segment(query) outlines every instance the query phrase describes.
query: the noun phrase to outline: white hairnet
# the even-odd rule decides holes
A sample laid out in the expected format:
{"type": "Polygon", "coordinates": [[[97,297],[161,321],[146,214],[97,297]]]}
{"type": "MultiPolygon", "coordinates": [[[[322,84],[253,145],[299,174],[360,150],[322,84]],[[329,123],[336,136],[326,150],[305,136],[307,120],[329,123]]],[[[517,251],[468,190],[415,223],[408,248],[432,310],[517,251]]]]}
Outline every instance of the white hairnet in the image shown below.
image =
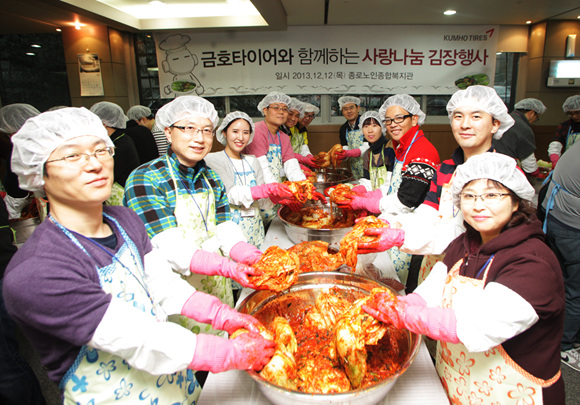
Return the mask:
{"type": "Polygon", "coordinates": [[[509,114],[507,108],[502,100],[493,88],[480,85],[474,85],[462,90],[456,91],[452,96],[447,105],[447,112],[450,119],[456,109],[463,106],[476,107],[486,112],[500,122],[500,127],[493,136],[494,139],[500,139],[505,131],[511,127],[514,123],[514,119],[509,114]]]}
{"type": "Polygon", "coordinates": [[[284,104],[287,106],[289,106],[291,102],[291,98],[285,94],[280,92],[271,92],[265,96],[258,104],[257,108],[264,116],[263,110],[271,104],[276,103],[284,104]]]}
{"type": "Polygon", "coordinates": [[[214,129],[218,126],[219,118],[216,110],[212,103],[201,97],[197,96],[184,95],[176,98],[172,101],[159,109],[156,115],[156,120],[162,128],[169,127],[179,121],[187,118],[191,118],[195,117],[200,118],[208,118],[212,123],[214,129]]]}
{"type": "Polygon", "coordinates": [[[247,121],[250,125],[250,137],[248,143],[249,144],[251,143],[254,137],[255,133],[255,127],[253,122],[249,115],[244,112],[237,111],[227,114],[219,127],[216,131],[216,138],[222,145],[226,145],[226,140],[225,136],[224,131],[229,124],[238,119],[242,119],[247,121]]]}
{"type": "Polygon", "coordinates": [[[379,112],[373,111],[366,111],[361,117],[359,121],[359,125],[361,129],[363,128],[365,120],[369,118],[374,118],[379,124],[380,125],[382,134],[385,135],[386,133],[386,127],[383,121],[384,117],[384,115],[381,116],[379,112]]]}
{"type": "Polygon", "coordinates": [[[305,110],[305,106],[303,102],[296,98],[292,97],[289,105],[288,106],[289,110],[295,110],[299,112],[299,118],[303,118],[304,116],[305,110]]]}
{"type": "Polygon", "coordinates": [[[346,104],[354,103],[359,107],[361,103],[361,99],[357,97],[351,96],[343,96],[338,99],[338,101],[339,107],[341,111],[346,104]]]}
{"type": "Polygon", "coordinates": [[[422,112],[421,108],[418,102],[411,96],[407,94],[398,94],[387,98],[378,111],[381,117],[381,121],[385,119],[386,112],[389,107],[394,106],[398,106],[402,108],[411,114],[418,116],[418,125],[420,126],[425,122],[426,114],[422,112]]]}
{"type": "Polygon", "coordinates": [[[0,108],[0,132],[8,134],[13,134],[17,132],[28,119],[41,113],[36,108],[28,104],[20,103],[15,103],[0,108]]]}
{"type": "Polygon", "coordinates": [[[540,115],[544,113],[547,109],[543,103],[539,100],[534,98],[527,98],[517,102],[514,106],[514,109],[529,110],[533,111],[540,115]]]}
{"type": "Polygon", "coordinates": [[[13,150],[11,163],[13,172],[17,174],[20,188],[34,192],[42,190],[44,184],[43,175],[43,167],[49,156],[53,151],[67,141],[74,138],[88,135],[95,136],[103,140],[107,147],[115,147],[99,117],[85,108],[69,107],[43,113],[28,120],[16,134],[11,138],[13,145],[13,150]]]}
{"type": "Polygon", "coordinates": [[[120,106],[116,104],[111,102],[104,101],[94,104],[90,109],[90,111],[97,115],[101,120],[103,124],[109,127],[117,129],[125,129],[128,119],[125,115],[123,110],[120,106]]]}
{"type": "Polygon", "coordinates": [[[62,105],[58,105],[51,107],[44,112],[52,111],[64,108],[68,108],[70,106],[62,105]]]}
{"type": "Polygon", "coordinates": [[[130,108],[127,112],[127,117],[129,120],[133,120],[138,121],[139,119],[148,117],[152,115],[151,109],[145,106],[139,105],[135,105],[130,108]]]}
{"type": "Polygon", "coordinates": [[[580,95],[575,95],[568,97],[565,101],[562,106],[564,112],[576,111],[580,110],[580,95]]]}
{"type": "Polygon", "coordinates": [[[304,102],[303,103],[305,107],[304,113],[314,113],[316,117],[318,115],[320,111],[319,107],[316,106],[310,103],[304,102]]]}
{"type": "Polygon", "coordinates": [[[481,179],[488,179],[497,181],[520,197],[525,200],[531,201],[535,194],[535,189],[531,186],[522,170],[517,167],[516,160],[506,155],[498,153],[487,152],[482,154],[471,157],[463,164],[457,167],[452,183],[451,189],[453,197],[453,201],[456,206],[460,207],[460,194],[466,184],[474,180],[481,179]]]}

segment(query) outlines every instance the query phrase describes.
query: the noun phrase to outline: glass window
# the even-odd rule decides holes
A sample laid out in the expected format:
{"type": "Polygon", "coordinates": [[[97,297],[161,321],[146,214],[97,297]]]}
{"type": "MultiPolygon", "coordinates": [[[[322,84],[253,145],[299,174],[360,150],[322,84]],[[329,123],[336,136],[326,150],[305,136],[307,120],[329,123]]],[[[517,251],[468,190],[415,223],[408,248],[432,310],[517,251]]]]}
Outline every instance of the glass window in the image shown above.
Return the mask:
{"type": "Polygon", "coordinates": [[[246,113],[251,117],[257,117],[262,116],[261,112],[257,108],[259,102],[263,99],[265,95],[249,95],[245,96],[229,96],[230,107],[230,111],[242,111],[246,113]]]}
{"type": "MultiPolygon", "coordinates": [[[[320,109],[321,103],[321,95],[306,95],[300,94],[302,95],[291,95],[289,96],[294,97],[304,102],[306,102],[314,105],[320,109]]],[[[321,112],[320,110],[317,116],[321,116],[321,112]]]]}
{"type": "Polygon", "coordinates": [[[447,116],[446,106],[452,95],[426,95],[426,109],[425,113],[429,116],[447,116]]]}

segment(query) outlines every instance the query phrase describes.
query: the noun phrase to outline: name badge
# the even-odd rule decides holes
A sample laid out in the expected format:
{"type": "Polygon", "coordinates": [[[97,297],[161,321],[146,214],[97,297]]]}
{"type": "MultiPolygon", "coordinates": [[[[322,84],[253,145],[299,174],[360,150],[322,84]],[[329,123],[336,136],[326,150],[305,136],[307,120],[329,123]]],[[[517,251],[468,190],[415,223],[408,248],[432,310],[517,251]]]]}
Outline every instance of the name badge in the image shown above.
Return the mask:
{"type": "Polygon", "coordinates": [[[201,249],[210,252],[216,252],[220,249],[220,245],[218,240],[216,236],[214,236],[204,241],[201,245],[201,249]]]}
{"type": "Polygon", "coordinates": [[[242,217],[254,217],[255,215],[255,211],[253,207],[252,208],[245,209],[247,208],[241,208],[240,211],[242,217]]]}

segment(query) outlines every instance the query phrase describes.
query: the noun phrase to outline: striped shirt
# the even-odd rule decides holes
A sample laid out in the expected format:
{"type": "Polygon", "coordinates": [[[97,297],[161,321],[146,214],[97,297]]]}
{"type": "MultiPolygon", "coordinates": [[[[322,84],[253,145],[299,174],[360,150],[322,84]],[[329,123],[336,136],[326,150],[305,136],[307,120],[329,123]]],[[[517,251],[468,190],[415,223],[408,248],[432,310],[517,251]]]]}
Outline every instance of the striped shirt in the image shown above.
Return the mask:
{"type": "MultiPolygon", "coordinates": [[[[176,201],[175,185],[167,165],[166,155],[140,166],[131,173],[126,184],[123,204],[136,212],[144,223],[148,234],[151,238],[164,231],[177,226],[176,218],[174,214],[176,201]]],[[[198,194],[211,187],[215,196],[216,222],[219,224],[230,220],[230,211],[225,187],[217,174],[205,164],[203,159],[192,168],[180,164],[175,154],[170,148],[167,153],[176,178],[178,191],[180,195],[189,193],[198,194]]]]}

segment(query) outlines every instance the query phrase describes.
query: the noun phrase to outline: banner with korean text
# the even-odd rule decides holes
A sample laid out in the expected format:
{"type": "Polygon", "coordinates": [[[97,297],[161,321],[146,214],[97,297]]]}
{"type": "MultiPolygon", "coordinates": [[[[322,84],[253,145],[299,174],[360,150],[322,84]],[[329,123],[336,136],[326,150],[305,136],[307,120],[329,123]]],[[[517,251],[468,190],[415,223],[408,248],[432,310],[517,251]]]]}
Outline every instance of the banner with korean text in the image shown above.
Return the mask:
{"type": "Polygon", "coordinates": [[[372,26],[314,26],[288,27],[287,31],[202,33],[186,31],[178,33],[155,33],[161,98],[170,98],[185,94],[216,96],[266,94],[273,90],[293,94],[393,94],[397,93],[420,94],[450,94],[471,84],[493,85],[499,26],[460,26],[456,25],[372,26]]]}

